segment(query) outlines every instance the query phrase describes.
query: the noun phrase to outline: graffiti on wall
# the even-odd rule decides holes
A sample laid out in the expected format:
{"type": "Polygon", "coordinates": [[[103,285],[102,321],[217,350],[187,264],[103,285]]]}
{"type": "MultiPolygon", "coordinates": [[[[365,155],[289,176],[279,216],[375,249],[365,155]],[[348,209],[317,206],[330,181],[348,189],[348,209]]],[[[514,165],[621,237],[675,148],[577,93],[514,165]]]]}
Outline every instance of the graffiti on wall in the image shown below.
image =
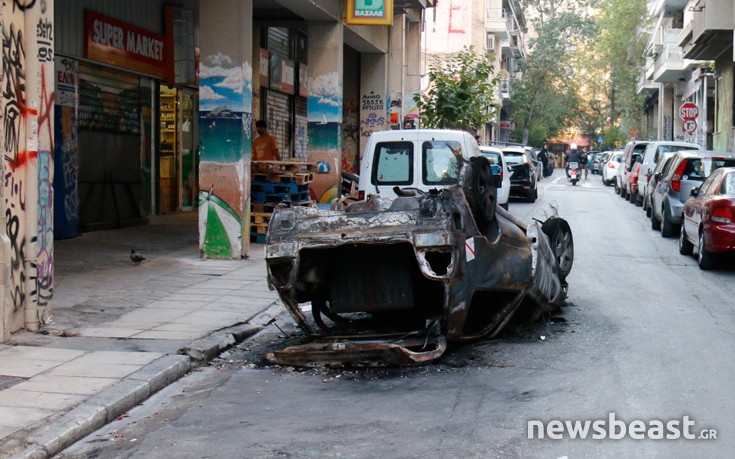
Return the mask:
{"type": "Polygon", "coordinates": [[[26,243],[25,214],[26,210],[25,165],[27,160],[26,143],[26,58],[24,32],[24,19],[23,10],[15,1],[12,15],[6,13],[2,17],[2,91],[3,131],[2,146],[6,167],[3,172],[3,197],[5,206],[6,232],[10,242],[11,279],[10,298],[15,313],[21,313],[26,301],[26,243]]]}
{"type": "Polygon", "coordinates": [[[31,306],[38,307],[33,314],[40,320],[46,315],[43,308],[49,305],[52,297],[54,264],[53,247],[53,175],[54,103],[55,93],[52,75],[54,66],[53,11],[46,0],[14,0],[12,13],[4,12],[2,16],[2,101],[3,123],[2,153],[6,162],[3,180],[3,197],[5,204],[6,230],[11,246],[11,299],[15,313],[31,306]],[[25,24],[36,24],[31,28],[25,29],[25,24]]]}
{"type": "Polygon", "coordinates": [[[248,194],[249,170],[245,163],[249,160],[251,143],[252,69],[249,63],[237,64],[227,55],[219,53],[204,58],[200,70],[200,124],[199,222],[200,250],[203,256],[214,258],[241,258],[243,249],[243,233],[249,229],[249,198],[248,194]]]}
{"type": "Polygon", "coordinates": [[[317,172],[312,183],[312,190],[313,196],[319,203],[328,203],[337,196],[337,189],[342,149],[342,130],[343,110],[342,87],[337,72],[333,72],[323,75],[311,76],[309,80],[309,96],[307,102],[308,124],[308,143],[309,161],[317,164],[317,172]]]}
{"type": "Polygon", "coordinates": [[[342,160],[341,167],[343,171],[354,173],[358,173],[359,167],[359,157],[358,153],[359,143],[359,120],[358,103],[345,103],[343,110],[344,114],[342,128],[342,160]]]}
{"type": "Polygon", "coordinates": [[[78,181],[79,170],[78,145],[78,132],[76,114],[78,103],[78,93],[77,89],[78,75],[78,64],[75,60],[57,57],[55,62],[56,84],[55,130],[54,183],[54,238],[66,238],[78,236],[79,214],[79,204],[78,181]]]}

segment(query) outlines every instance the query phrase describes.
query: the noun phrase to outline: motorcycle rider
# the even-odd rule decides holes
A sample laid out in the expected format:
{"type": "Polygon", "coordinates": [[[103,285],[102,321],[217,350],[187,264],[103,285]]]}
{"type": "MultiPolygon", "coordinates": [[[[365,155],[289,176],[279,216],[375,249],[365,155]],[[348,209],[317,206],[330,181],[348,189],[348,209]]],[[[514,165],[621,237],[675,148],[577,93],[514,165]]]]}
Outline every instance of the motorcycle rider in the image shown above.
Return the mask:
{"type": "Polygon", "coordinates": [[[579,163],[581,158],[581,154],[577,149],[576,143],[572,143],[570,146],[570,151],[566,153],[565,158],[565,169],[567,177],[570,178],[569,169],[569,162],[575,162],[579,163]]]}

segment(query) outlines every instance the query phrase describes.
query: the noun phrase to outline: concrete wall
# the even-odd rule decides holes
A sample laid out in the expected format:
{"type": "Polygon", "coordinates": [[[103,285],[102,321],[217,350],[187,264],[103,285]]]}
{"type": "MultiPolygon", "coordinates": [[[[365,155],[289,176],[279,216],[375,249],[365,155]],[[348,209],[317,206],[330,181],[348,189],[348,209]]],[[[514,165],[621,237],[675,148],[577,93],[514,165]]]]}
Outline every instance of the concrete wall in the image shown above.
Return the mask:
{"type": "Polygon", "coordinates": [[[53,289],[53,193],[54,69],[53,0],[20,5],[16,2],[12,5],[4,3],[0,13],[0,25],[2,29],[2,92],[0,106],[3,116],[0,133],[3,163],[2,210],[6,231],[0,242],[0,266],[9,261],[9,281],[2,304],[2,324],[0,332],[4,336],[23,327],[34,330],[49,316],[53,289]]]}
{"type": "Polygon", "coordinates": [[[727,52],[724,57],[716,62],[715,66],[716,70],[717,85],[715,96],[717,99],[715,129],[713,135],[713,149],[716,150],[732,152],[734,147],[733,132],[733,105],[735,101],[733,94],[733,90],[735,83],[735,73],[732,60],[727,52]]]}

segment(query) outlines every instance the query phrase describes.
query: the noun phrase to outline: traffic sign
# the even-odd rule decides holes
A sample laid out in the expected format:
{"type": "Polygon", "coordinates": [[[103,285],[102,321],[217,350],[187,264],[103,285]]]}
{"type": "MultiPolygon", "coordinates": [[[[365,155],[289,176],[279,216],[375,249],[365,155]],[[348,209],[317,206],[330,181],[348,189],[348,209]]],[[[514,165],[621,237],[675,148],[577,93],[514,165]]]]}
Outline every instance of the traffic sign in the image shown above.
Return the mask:
{"type": "Polygon", "coordinates": [[[682,105],[679,110],[679,114],[681,119],[685,121],[690,120],[695,120],[698,116],[699,111],[697,105],[691,102],[687,102],[682,105]]]}
{"type": "Polygon", "coordinates": [[[685,133],[689,134],[693,134],[696,131],[697,127],[697,122],[694,120],[685,120],[682,124],[682,129],[685,133]]]}

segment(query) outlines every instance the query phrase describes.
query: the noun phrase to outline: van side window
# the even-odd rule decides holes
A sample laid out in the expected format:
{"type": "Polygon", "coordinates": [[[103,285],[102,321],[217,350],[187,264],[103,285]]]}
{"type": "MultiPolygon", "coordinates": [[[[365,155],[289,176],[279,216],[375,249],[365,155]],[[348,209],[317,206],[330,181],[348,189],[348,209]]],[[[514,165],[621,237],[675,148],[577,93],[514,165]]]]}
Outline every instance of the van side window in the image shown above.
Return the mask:
{"type": "Polygon", "coordinates": [[[377,185],[409,185],[413,183],[413,144],[410,142],[385,142],[376,144],[376,154],[374,155],[373,176],[372,182],[377,185]]]}
{"type": "Polygon", "coordinates": [[[457,182],[459,174],[459,161],[458,156],[462,156],[462,151],[460,143],[455,141],[427,141],[422,143],[422,161],[423,167],[422,178],[424,184],[453,184],[457,182]]]}

